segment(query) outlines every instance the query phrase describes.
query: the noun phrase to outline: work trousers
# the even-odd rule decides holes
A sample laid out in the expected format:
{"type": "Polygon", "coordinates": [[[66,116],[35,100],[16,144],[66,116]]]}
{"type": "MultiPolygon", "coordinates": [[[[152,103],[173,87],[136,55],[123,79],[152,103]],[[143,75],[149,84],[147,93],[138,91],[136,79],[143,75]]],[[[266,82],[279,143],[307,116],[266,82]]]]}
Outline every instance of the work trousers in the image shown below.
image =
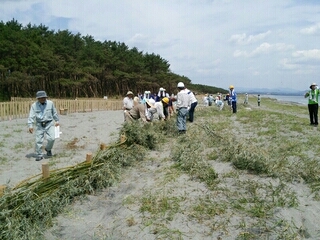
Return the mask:
{"type": "Polygon", "coordinates": [[[237,102],[236,101],[232,101],[232,107],[233,113],[236,113],[237,111],[237,102]]]}
{"type": "Polygon", "coordinates": [[[310,124],[313,124],[318,125],[318,104],[308,104],[308,107],[310,119],[310,124]]]}
{"type": "Polygon", "coordinates": [[[180,108],[178,109],[177,110],[177,127],[179,131],[186,131],[186,118],[188,113],[188,109],[186,108],[180,108]]]}
{"type": "Polygon", "coordinates": [[[189,121],[192,122],[193,122],[194,118],[194,113],[196,105],[197,107],[198,102],[195,102],[191,104],[191,106],[189,110],[189,121]]]}
{"type": "Polygon", "coordinates": [[[45,136],[46,136],[47,143],[45,149],[49,151],[52,149],[55,141],[55,128],[53,122],[49,122],[44,128],[41,124],[42,123],[37,123],[36,126],[36,140],[35,147],[36,153],[37,155],[42,157],[43,156],[42,149],[43,144],[45,136]]]}

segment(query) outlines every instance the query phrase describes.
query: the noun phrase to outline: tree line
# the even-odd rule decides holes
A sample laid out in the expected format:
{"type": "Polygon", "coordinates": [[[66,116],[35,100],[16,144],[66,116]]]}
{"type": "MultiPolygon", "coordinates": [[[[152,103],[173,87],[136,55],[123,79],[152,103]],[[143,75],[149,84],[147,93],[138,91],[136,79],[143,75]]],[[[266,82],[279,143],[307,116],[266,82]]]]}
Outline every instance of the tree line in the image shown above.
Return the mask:
{"type": "Polygon", "coordinates": [[[91,35],[83,36],[79,33],[74,34],[67,30],[54,31],[41,24],[37,26],[30,23],[24,26],[14,19],[5,23],[1,20],[0,25],[0,101],[8,100],[12,97],[34,97],[37,90],[46,90],[49,96],[56,98],[68,98],[114,96],[122,96],[129,90],[143,93],[146,89],[156,93],[160,87],[164,87],[169,93],[174,93],[178,82],[183,81],[191,90],[211,93],[220,92],[224,93],[226,90],[209,86],[197,84],[192,84],[188,77],[176,74],[171,71],[169,62],[159,55],[152,53],[144,53],[135,47],[130,49],[125,43],[113,41],[96,41],[91,35]]]}

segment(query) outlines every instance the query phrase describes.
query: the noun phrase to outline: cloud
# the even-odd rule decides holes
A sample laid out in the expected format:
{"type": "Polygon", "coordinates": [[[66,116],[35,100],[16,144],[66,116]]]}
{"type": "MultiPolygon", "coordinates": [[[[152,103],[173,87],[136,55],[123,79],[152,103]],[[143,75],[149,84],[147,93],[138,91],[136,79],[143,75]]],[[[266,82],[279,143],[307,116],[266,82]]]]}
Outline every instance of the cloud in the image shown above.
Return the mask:
{"type": "Polygon", "coordinates": [[[316,24],[312,26],[305,28],[301,29],[300,32],[300,33],[308,35],[312,35],[320,32],[320,23],[319,23],[317,24],[316,24]]]}
{"type": "Polygon", "coordinates": [[[260,33],[256,35],[251,35],[247,36],[246,33],[233,35],[230,37],[229,42],[233,42],[240,45],[245,45],[257,42],[264,39],[265,38],[272,33],[271,32],[269,29],[269,31],[262,33],[260,33]]]}
{"type": "Polygon", "coordinates": [[[297,51],[292,54],[293,57],[302,61],[315,60],[320,60],[320,49],[313,49],[311,50],[307,50],[297,51]]]}
{"type": "Polygon", "coordinates": [[[295,45],[282,43],[270,44],[266,42],[264,43],[263,43],[255,49],[254,50],[250,52],[238,50],[235,51],[233,55],[235,57],[253,57],[264,54],[268,54],[274,52],[284,52],[289,50],[294,49],[294,46],[295,45]]]}

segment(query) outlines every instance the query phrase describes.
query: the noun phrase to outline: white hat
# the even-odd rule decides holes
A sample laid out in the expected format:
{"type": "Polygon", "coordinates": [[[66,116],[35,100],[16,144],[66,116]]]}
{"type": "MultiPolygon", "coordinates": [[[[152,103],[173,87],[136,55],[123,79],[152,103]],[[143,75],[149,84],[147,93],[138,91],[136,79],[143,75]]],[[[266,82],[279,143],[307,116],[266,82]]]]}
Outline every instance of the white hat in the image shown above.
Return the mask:
{"type": "Polygon", "coordinates": [[[150,107],[154,108],[155,102],[155,100],[153,99],[147,99],[146,102],[150,107]]]}
{"type": "Polygon", "coordinates": [[[310,86],[310,90],[312,87],[313,86],[317,86],[317,84],[316,83],[312,83],[310,86]]]}
{"type": "Polygon", "coordinates": [[[140,101],[139,97],[135,96],[133,100],[135,102],[139,103],[140,101]]]}
{"type": "Polygon", "coordinates": [[[179,82],[177,85],[178,88],[184,88],[185,87],[183,82],[179,82]]]}
{"type": "Polygon", "coordinates": [[[133,92],[132,91],[128,91],[126,95],[133,95],[133,92]]]}

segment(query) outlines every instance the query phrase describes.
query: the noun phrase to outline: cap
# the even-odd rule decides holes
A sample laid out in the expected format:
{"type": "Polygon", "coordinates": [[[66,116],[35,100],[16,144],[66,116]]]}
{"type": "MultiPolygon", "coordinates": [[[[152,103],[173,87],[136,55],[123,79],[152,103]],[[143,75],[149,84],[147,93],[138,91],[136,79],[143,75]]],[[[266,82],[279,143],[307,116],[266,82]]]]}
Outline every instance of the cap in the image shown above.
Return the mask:
{"type": "Polygon", "coordinates": [[[45,91],[38,91],[36,94],[36,98],[38,99],[39,98],[47,98],[47,95],[45,91]]]}
{"type": "Polygon", "coordinates": [[[182,87],[181,88],[185,87],[183,82],[179,82],[177,85],[178,88],[182,87]]]}

